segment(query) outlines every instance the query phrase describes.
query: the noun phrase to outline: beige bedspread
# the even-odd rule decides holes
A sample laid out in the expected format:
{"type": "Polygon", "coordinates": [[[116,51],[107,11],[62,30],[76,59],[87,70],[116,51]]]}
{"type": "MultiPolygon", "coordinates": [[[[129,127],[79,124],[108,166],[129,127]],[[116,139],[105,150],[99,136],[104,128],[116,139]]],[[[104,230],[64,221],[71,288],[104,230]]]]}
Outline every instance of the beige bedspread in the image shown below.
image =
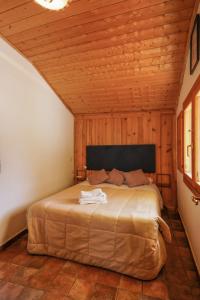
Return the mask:
{"type": "Polygon", "coordinates": [[[108,204],[102,204],[78,205],[78,198],[81,190],[90,190],[96,187],[83,182],[38,202],[32,205],[28,211],[28,252],[35,254],[45,254],[60,257],[106,268],[142,279],[153,279],[158,273],[166,261],[166,255],[165,244],[163,240],[163,235],[166,240],[170,241],[170,232],[167,225],[160,216],[160,195],[154,185],[144,186],[140,188],[121,188],[106,184],[100,186],[104,192],[108,195],[108,204]]]}

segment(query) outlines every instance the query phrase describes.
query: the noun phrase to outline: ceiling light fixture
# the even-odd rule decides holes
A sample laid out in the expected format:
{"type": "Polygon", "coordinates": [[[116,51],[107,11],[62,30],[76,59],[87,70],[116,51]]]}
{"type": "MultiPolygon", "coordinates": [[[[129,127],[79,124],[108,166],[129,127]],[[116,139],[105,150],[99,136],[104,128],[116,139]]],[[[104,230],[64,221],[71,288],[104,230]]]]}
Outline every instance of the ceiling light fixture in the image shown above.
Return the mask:
{"type": "Polygon", "coordinates": [[[36,0],[34,1],[45,8],[52,10],[59,10],[64,8],[70,1],[71,0],[36,0]]]}

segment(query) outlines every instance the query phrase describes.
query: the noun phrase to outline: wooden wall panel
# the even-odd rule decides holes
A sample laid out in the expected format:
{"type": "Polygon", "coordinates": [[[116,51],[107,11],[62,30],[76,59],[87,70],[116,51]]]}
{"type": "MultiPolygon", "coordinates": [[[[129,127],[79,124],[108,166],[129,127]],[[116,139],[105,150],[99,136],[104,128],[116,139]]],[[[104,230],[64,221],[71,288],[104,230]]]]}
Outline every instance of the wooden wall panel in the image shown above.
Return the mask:
{"type": "MultiPolygon", "coordinates": [[[[171,183],[174,179],[173,168],[173,134],[176,134],[173,130],[173,118],[168,114],[163,114],[162,113],[160,123],[161,121],[161,140],[160,145],[161,143],[160,164],[160,170],[162,174],[171,174],[171,183]]],[[[172,195],[172,186],[171,189],[162,188],[162,192],[163,196],[164,197],[166,202],[166,206],[170,206],[170,203],[173,202],[173,197],[176,195],[172,195]]],[[[167,184],[168,179],[166,175],[162,177],[162,182],[163,184],[167,184]]]]}
{"type": "MultiPolygon", "coordinates": [[[[175,170],[174,151],[174,137],[175,131],[174,124],[175,115],[173,111],[152,111],[148,112],[119,113],[113,114],[96,114],[76,115],[75,122],[75,170],[82,170],[86,164],[86,145],[131,144],[135,144],[156,143],[156,174],[169,174],[171,179],[171,187],[161,187],[161,190],[166,206],[171,209],[175,208],[176,204],[176,177],[172,170],[175,170]]],[[[169,176],[159,176],[159,182],[164,185],[169,182],[169,176]]],[[[154,174],[154,178],[156,181],[156,177],[154,174]]]]}

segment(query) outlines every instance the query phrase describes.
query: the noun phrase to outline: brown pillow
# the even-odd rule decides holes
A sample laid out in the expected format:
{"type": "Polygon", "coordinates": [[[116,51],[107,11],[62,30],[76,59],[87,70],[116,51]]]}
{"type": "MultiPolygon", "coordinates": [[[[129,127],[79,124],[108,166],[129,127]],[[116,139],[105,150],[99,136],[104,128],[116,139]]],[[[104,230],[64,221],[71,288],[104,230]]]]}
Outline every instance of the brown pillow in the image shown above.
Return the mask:
{"type": "Polygon", "coordinates": [[[145,175],[143,171],[140,168],[139,170],[127,172],[124,172],[123,174],[125,178],[125,182],[129,187],[133,187],[142,185],[149,184],[149,180],[148,179],[145,175]]]}
{"type": "Polygon", "coordinates": [[[102,183],[106,181],[109,177],[104,169],[97,171],[93,171],[91,175],[88,176],[88,180],[91,185],[94,185],[102,183]]]}
{"type": "Polygon", "coordinates": [[[110,172],[109,173],[109,179],[107,181],[108,183],[120,186],[121,185],[123,184],[124,180],[124,178],[120,171],[116,169],[114,169],[110,172]]]}

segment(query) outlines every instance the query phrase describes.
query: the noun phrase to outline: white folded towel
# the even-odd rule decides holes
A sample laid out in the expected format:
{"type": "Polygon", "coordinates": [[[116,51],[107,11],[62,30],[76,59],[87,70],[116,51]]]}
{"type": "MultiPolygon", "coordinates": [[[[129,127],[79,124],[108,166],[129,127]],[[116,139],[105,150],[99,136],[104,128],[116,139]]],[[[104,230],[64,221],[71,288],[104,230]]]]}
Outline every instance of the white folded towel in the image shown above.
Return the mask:
{"type": "Polygon", "coordinates": [[[93,191],[81,191],[80,193],[80,197],[83,198],[95,197],[102,196],[102,192],[103,193],[101,189],[99,188],[95,189],[91,190],[93,191]]]}
{"type": "Polygon", "coordinates": [[[98,188],[91,191],[81,191],[80,194],[79,203],[82,204],[100,204],[107,203],[107,195],[100,189],[98,188]]]}

